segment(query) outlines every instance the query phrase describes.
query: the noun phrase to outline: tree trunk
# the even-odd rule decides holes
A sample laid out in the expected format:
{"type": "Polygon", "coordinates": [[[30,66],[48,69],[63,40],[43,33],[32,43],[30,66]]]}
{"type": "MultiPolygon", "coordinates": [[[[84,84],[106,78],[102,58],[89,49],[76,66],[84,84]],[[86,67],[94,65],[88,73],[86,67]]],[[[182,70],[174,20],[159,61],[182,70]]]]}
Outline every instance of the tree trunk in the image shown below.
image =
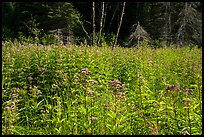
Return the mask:
{"type": "Polygon", "coordinates": [[[110,24],[108,30],[107,34],[108,33],[109,34],[112,23],[115,16],[116,12],[117,11],[119,6],[119,2],[118,1],[117,6],[115,10],[111,19],[110,24]]]}
{"type": "Polygon", "coordinates": [[[171,2],[169,2],[169,15],[168,19],[169,25],[168,23],[169,27],[169,40],[167,46],[169,47],[172,41],[172,36],[171,32],[172,34],[171,29],[171,2]]]}
{"type": "Polygon", "coordinates": [[[121,15],[120,22],[117,32],[116,37],[114,44],[112,48],[113,49],[117,43],[117,41],[119,33],[121,26],[123,18],[123,16],[125,13],[124,14],[125,7],[125,3],[127,2],[123,2],[123,7],[121,15]]]}
{"type": "Polygon", "coordinates": [[[164,34],[166,45],[165,43],[165,48],[170,46],[171,37],[170,39],[171,35],[171,15],[170,11],[171,13],[170,8],[170,2],[166,2],[168,3],[165,3],[165,29],[164,27],[165,31],[164,34]]]}
{"type": "Polygon", "coordinates": [[[92,6],[93,12],[93,32],[92,45],[95,45],[95,3],[94,1],[92,6]]]}
{"type": "Polygon", "coordinates": [[[104,29],[106,21],[106,17],[107,13],[108,2],[107,2],[105,7],[104,16],[103,24],[104,24],[102,28],[103,29],[104,29]]]}
{"type": "Polygon", "coordinates": [[[184,14],[182,20],[182,22],[178,31],[177,38],[177,46],[178,48],[183,45],[185,35],[186,23],[186,18],[188,17],[185,17],[189,15],[186,15],[186,11],[188,10],[188,4],[186,1],[185,4],[183,14],[184,14]]]}
{"type": "Polygon", "coordinates": [[[104,11],[104,2],[102,2],[102,11],[101,15],[100,26],[99,35],[98,39],[97,44],[99,44],[101,36],[103,25],[104,11]]]}

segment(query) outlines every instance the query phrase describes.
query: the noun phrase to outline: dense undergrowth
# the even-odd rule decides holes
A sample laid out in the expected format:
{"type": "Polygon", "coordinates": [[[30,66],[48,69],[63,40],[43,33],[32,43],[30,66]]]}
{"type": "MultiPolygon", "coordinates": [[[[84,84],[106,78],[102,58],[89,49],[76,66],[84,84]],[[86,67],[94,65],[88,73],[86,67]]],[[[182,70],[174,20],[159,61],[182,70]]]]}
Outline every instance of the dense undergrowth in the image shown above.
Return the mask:
{"type": "Polygon", "coordinates": [[[5,42],[2,46],[2,134],[59,134],[63,135],[74,134],[145,134],[149,135],[154,134],[162,135],[173,134],[192,134],[190,135],[202,134],[202,50],[195,48],[168,48],[164,49],[138,48],[125,48],[117,47],[112,51],[110,47],[66,46],[37,46],[29,44],[25,45],[13,45],[5,42]]]}

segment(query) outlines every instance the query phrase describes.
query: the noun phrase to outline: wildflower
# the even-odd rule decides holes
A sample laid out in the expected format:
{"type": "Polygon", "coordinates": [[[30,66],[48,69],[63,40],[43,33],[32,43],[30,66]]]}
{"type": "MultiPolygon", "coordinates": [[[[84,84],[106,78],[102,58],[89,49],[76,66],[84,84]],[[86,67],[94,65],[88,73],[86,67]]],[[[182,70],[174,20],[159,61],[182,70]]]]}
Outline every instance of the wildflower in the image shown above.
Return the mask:
{"type": "Polygon", "coordinates": [[[46,69],[47,68],[41,68],[40,70],[42,74],[45,73],[46,69]]]}
{"type": "Polygon", "coordinates": [[[194,90],[192,89],[187,88],[183,91],[186,92],[192,92],[194,90]]]}
{"type": "Polygon", "coordinates": [[[88,95],[92,96],[94,94],[94,90],[93,92],[92,90],[88,92],[88,95]]]}
{"type": "Polygon", "coordinates": [[[96,81],[91,79],[91,80],[88,81],[93,84],[98,82],[96,81]]]}
{"type": "Polygon", "coordinates": [[[17,98],[19,96],[16,94],[12,94],[12,98],[17,98]]]}
{"type": "Polygon", "coordinates": [[[189,103],[191,102],[191,101],[188,97],[185,101],[189,103]]]}
{"type": "Polygon", "coordinates": [[[124,101],[125,97],[125,93],[121,92],[118,92],[116,93],[118,98],[122,101],[124,101]]]}
{"type": "Polygon", "coordinates": [[[152,65],[153,63],[154,62],[150,60],[148,63],[150,64],[148,65],[152,65]]]}
{"type": "Polygon", "coordinates": [[[6,101],[6,105],[9,105],[10,103],[10,101],[6,101]]]}
{"type": "Polygon", "coordinates": [[[118,80],[112,80],[114,81],[109,81],[109,83],[113,85],[117,84],[121,84],[122,83],[118,80]]]}
{"type": "Polygon", "coordinates": [[[184,100],[184,104],[187,106],[191,106],[190,105],[191,100],[188,98],[184,100]]]}
{"type": "Polygon", "coordinates": [[[184,92],[188,92],[190,90],[187,88],[185,88],[184,92]]]}
{"type": "Polygon", "coordinates": [[[171,91],[178,91],[178,93],[180,89],[180,85],[178,84],[174,84],[176,85],[171,85],[166,88],[167,92],[168,90],[171,91]]]}
{"type": "Polygon", "coordinates": [[[74,81],[77,82],[78,82],[78,77],[76,76],[74,76],[74,81]]]}
{"type": "Polygon", "coordinates": [[[109,82],[111,86],[112,87],[113,87],[117,89],[119,88],[123,88],[124,87],[124,83],[123,85],[119,80],[112,80],[114,81],[110,80],[109,82]]]}
{"type": "Polygon", "coordinates": [[[108,104],[103,104],[104,107],[110,107],[112,105],[108,104]]]}
{"type": "Polygon", "coordinates": [[[10,103],[12,104],[12,107],[15,107],[15,102],[10,103]]]}
{"type": "Polygon", "coordinates": [[[155,126],[152,130],[151,134],[153,135],[157,135],[158,133],[158,128],[156,127],[155,126]]]}
{"type": "Polygon", "coordinates": [[[173,85],[175,86],[175,88],[180,89],[180,84],[173,85]]]}
{"type": "Polygon", "coordinates": [[[7,106],[5,108],[7,111],[11,108],[7,106]]]}
{"type": "Polygon", "coordinates": [[[85,82],[81,84],[83,85],[81,86],[86,87],[86,83],[85,82]]]}
{"type": "Polygon", "coordinates": [[[189,89],[189,92],[192,92],[193,90],[194,89],[189,89]]]}
{"type": "Polygon", "coordinates": [[[17,92],[21,90],[19,88],[15,88],[15,89],[17,92]]]}
{"type": "Polygon", "coordinates": [[[49,110],[46,109],[45,112],[48,113],[49,113],[49,110]]]}
{"type": "Polygon", "coordinates": [[[86,68],[85,68],[81,70],[81,74],[86,75],[90,74],[91,72],[86,68]]]}
{"type": "Polygon", "coordinates": [[[121,92],[115,92],[118,96],[122,96],[124,94],[121,92]]]}
{"type": "Polygon", "coordinates": [[[28,81],[32,81],[34,79],[30,76],[26,79],[28,79],[28,81]]]}
{"type": "Polygon", "coordinates": [[[89,119],[92,120],[97,120],[97,117],[93,117],[93,116],[89,119]]]}
{"type": "Polygon", "coordinates": [[[191,135],[186,131],[182,131],[181,135],[191,135]]]}
{"type": "Polygon", "coordinates": [[[132,101],[131,100],[131,104],[134,104],[136,102],[132,101]]]}
{"type": "Polygon", "coordinates": [[[125,95],[123,92],[117,92],[117,94],[120,98],[121,97],[125,95]]]}

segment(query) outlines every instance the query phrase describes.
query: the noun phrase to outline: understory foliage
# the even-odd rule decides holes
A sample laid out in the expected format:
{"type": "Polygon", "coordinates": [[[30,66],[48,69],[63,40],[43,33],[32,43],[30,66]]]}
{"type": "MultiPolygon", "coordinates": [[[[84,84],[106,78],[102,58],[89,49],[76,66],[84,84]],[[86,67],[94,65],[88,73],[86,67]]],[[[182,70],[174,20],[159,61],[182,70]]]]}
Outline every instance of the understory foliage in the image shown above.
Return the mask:
{"type": "Polygon", "coordinates": [[[188,134],[193,135],[202,134],[202,53],[201,49],[184,47],[180,48],[153,49],[145,47],[129,48],[115,47],[112,51],[110,46],[95,47],[70,45],[68,46],[38,46],[31,44],[23,44],[4,42],[2,46],[2,134],[21,134],[25,135],[36,134],[56,134],[63,135],[78,134],[111,135],[115,134],[132,135],[173,135],[188,134]]]}

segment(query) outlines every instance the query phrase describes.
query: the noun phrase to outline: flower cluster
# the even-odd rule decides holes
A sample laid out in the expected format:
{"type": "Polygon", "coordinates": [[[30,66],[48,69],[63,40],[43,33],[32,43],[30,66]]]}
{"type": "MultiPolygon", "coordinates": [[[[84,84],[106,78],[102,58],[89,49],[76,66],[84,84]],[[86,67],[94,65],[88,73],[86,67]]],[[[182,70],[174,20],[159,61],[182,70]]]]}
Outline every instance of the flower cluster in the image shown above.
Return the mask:
{"type": "Polygon", "coordinates": [[[33,89],[31,86],[31,92],[35,95],[43,94],[42,93],[35,85],[33,89]]]}
{"type": "Polygon", "coordinates": [[[119,80],[112,80],[114,81],[110,80],[109,82],[112,88],[113,87],[115,89],[123,88],[124,87],[124,83],[123,85],[119,80]]]}
{"type": "Polygon", "coordinates": [[[30,75],[27,79],[28,81],[32,81],[33,79],[30,75]]]}
{"type": "Polygon", "coordinates": [[[90,96],[93,96],[94,95],[94,91],[90,90],[87,94],[90,96]]]}
{"type": "Polygon", "coordinates": [[[97,120],[97,117],[92,116],[90,119],[90,120],[94,120],[92,121],[97,120]]]}
{"type": "Polygon", "coordinates": [[[154,127],[151,132],[151,135],[157,135],[158,133],[158,128],[156,127],[154,127]]]}
{"type": "Polygon", "coordinates": [[[84,77],[85,76],[91,73],[87,68],[83,68],[81,71],[81,73],[84,77]]]}
{"type": "Polygon", "coordinates": [[[184,93],[185,91],[185,96],[188,97],[189,93],[191,94],[193,90],[194,89],[186,88],[185,87],[184,93]]]}
{"type": "Polygon", "coordinates": [[[124,101],[126,97],[125,94],[126,93],[121,92],[117,92],[117,97],[122,101],[124,101]]]}
{"type": "Polygon", "coordinates": [[[187,88],[183,91],[186,92],[192,92],[193,90],[194,89],[187,88]]]}
{"type": "Polygon", "coordinates": [[[10,130],[12,129],[14,124],[15,124],[16,119],[18,118],[17,115],[18,115],[17,113],[18,107],[16,105],[18,101],[17,99],[19,95],[18,96],[18,92],[17,94],[16,91],[19,92],[19,88],[15,88],[15,90],[12,95],[12,100],[6,101],[5,104],[6,104],[5,109],[6,114],[5,118],[6,126],[5,125],[6,130],[6,134],[12,134],[14,133],[10,130]]]}
{"type": "Polygon", "coordinates": [[[104,104],[102,105],[104,109],[104,110],[111,109],[109,108],[113,105],[109,104],[104,104]]]}
{"type": "Polygon", "coordinates": [[[43,75],[45,73],[46,69],[47,68],[42,67],[41,69],[40,67],[40,71],[43,75]]]}
{"type": "Polygon", "coordinates": [[[191,135],[186,131],[182,131],[181,135],[191,135]]]}
{"type": "Polygon", "coordinates": [[[166,91],[175,91],[179,92],[180,90],[180,85],[178,84],[172,84],[174,85],[167,86],[166,91]]]}
{"type": "Polygon", "coordinates": [[[98,82],[95,80],[91,80],[93,79],[89,80],[89,82],[93,84],[98,82]]]}
{"type": "Polygon", "coordinates": [[[188,98],[184,100],[185,107],[186,106],[190,106],[190,104],[191,100],[188,98]]]}

